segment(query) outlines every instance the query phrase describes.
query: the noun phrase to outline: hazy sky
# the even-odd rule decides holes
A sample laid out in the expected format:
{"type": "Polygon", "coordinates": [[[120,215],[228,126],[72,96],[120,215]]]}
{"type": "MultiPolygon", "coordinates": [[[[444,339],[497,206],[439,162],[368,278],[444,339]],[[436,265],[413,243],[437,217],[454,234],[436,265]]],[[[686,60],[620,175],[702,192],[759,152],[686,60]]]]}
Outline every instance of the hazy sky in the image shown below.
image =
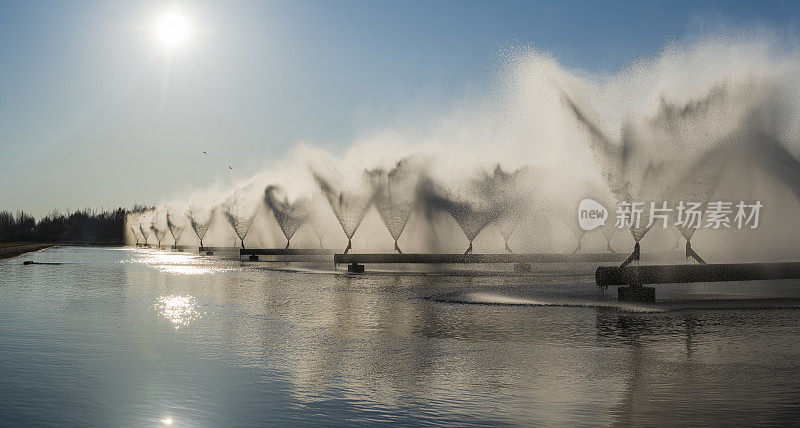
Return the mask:
{"type": "Polygon", "coordinates": [[[529,45],[549,52],[569,67],[598,72],[614,71],[636,58],[655,54],[670,40],[684,40],[718,27],[764,26],[796,40],[800,11],[798,1],[768,2],[633,1],[627,2],[398,1],[60,1],[0,1],[0,210],[23,209],[39,216],[53,209],[129,206],[134,202],[153,203],[191,187],[253,174],[265,160],[282,157],[293,143],[303,140],[335,151],[344,149],[359,135],[389,126],[397,119],[435,113],[485,89],[498,66],[498,54],[509,45],[529,45]],[[154,27],[160,13],[177,6],[189,21],[190,35],[185,44],[168,52],[156,39],[154,27]]]}

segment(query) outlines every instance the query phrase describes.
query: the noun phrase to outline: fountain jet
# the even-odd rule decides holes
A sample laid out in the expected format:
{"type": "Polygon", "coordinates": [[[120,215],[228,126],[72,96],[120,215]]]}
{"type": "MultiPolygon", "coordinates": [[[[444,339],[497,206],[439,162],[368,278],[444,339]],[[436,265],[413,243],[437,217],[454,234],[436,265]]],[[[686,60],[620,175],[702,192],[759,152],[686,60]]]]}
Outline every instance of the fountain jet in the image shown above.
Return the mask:
{"type": "Polygon", "coordinates": [[[145,231],[144,227],[143,227],[142,223],[139,223],[139,229],[145,241],[145,245],[149,245],[145,231]]]}
{"type": "Polygon", "coordinates": [[[235,233],[241,243],[241,247],[245,248],[244,241],[254,221],[257,207],[257,195],[251,194],[247,188],[239,188],[234,191],[233,195],[223,204],[222,211],[235,233]]]}
{"type": "Polygon", "coordinates": [[[213,208],[204,210],[190,207],[184,215],[189,219],[191,228],[195,233],[199,240],[200,244],[200,251],[204,250],[203,240],[214,220],[217,210],[213,208]]]}
{"type": "Polygon", "coordinates": [[[398,241],[410,217],[413,206],[415,190],[419,181],[420,173],[422,168],[418,160],[410,158],[403,158],[392,169],[388,170],[380,168],[371,169],[366,172],[373,189],[374,196],[373,201],[378,212],[394,241],[394,248],[397,252],[402,254],[398,241]]]}
{"type": "MultiPolygon", "coordinates": [[[[620,140],[616,142],[607,136],[593,120],[571,99],[564,93],[562,98],[575,118],[590,135],[590,145],[610,190],[619,201],[644,202],[644,208],[638,222],[631,225],[630,230],[636,243],[632,260],[638,260],[638,244],[652,226],[650,219],[649,203],[661,201],[675,202],[684,198],[698,198],[701,202],[707,200],[716,188],[727,163],[723,151],[728,149],[729,145],[715,141],[698,146],[695,135],[702,135],[703,118],[711,116],[723,106],[729,92],[724,84],[711,89],[706,95],[679,106],[669,103],[662,98],[657,113],[651,118],[641,123],[626,122],[622,124],[620,140]]],[[[691,239],[684,227],[680,232],[691,239]]]]}
{"type": "Polygon", "coordinates": [[[167,231],[163,229],[161,229],[155,224],[151,224],[150,228],[154,235],[157,241],[157,244],[158,248],[161,248],[161,243],[162,239],[166,236],[167,231]]]}
{"type": "Polygon", "coordinates": [[[424,203],[427,211],[443,211],[449,213],[456,221],[469,241],[469,245],[464,254],[473,253],[473,240],[487,225],[512,213],[521,201],[518,191],[519,182],[524,170],[519,170],[512,173],[507,173],[498,165],[491,174],[484,171],[477,177],[471,180],[457,192],[448,191],[428,178],[419,185],[419,197],[424,203]]]}
{"type": "Polygon", "coordinates": [[[286,195],[282,200],[279,195],[281,192],[280,188],[274,185],[268,185],[265,190],[265,195],[264,199],[266,204],[272,211],[287,241],[285,249],[289,248],[291,239],[294,235],[312,216],[312,212],[309,199],[301,198],[291,203],[286,195]]]}
{"type": "Polygon", "coordinates": [[[179,240],[185,229],[186,226],[180,225],[173,221],[173,215],[172,217],[168,211],[166,217],[167,226],[172,236],[174,241],[174,245],[177,247],[179,240]]]}
{"type": "Polygon", "coordinates": [[[245,248],[244,240],[252,225],[254,218],[252,215],[248,216],[236,214],[235,206],[228,205],[223,211],[223,213],[233,229],[241,244],[241,248],[245,248]]]}
{"type": "Polygon", "coordinates": [[[132,233],[135,240],[135,242],[137,246],[139,245],[138,236],[137,236],[134,228],[132,227],[134,226],[130,226],[130,229],[132,233]]]}
{"type": "Polygon", "coordinates": [[[312,170],[312,174],[321,192],[328,202],[331,209],[338,221],[348,240],[348,244],[344,251],[345,254],[352,249],[352,238],[368,210],[373,199],[373,197],[371,189],[365,189],[364,186],[358,186],[354,189],[343,189],[343,184],[341,179],[335,175],[327,177],[318,171],[312,170]]]}

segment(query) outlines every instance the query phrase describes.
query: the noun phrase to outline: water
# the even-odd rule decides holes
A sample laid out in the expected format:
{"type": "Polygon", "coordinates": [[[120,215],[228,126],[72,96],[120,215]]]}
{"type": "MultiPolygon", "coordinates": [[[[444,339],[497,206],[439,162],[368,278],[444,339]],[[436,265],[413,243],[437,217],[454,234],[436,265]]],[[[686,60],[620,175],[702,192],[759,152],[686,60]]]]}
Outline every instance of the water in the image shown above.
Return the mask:
{"type": "Polygon", "coordinates": [[[787,424],[800,419],[800,319],[794,282],[770,284],[765,295],[751,283],[658,288],[662,303],[655,306],[620,305],[595,290],[590,268],[560,269],[525,276],[368,274],[364,276],[265,269],[267,265],[149,250],[81,248],[53,248],[0,263],[0,414],[7,425],[152,426],[171,419],[173,426],[233,426],[274,424],[405,425],[638,425],[787,424]],[[23,266],[22,259],[65,264],[23,266]]]}

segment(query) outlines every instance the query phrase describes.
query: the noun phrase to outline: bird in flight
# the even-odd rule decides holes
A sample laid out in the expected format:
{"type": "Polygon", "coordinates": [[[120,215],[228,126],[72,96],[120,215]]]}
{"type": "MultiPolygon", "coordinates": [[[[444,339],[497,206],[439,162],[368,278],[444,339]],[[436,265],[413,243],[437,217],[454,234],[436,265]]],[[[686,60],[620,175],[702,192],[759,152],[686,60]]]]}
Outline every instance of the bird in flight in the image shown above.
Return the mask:
{"type": "Polygon", "coordinates": [[[228,166],[231,171],[232,169],[232,167],[230,165],[228,166]]]}
{"type": "Polygon", "coordinates": [[[201,153],[207,155],[207,153],[208,152],[204,151],[201,153]]]}

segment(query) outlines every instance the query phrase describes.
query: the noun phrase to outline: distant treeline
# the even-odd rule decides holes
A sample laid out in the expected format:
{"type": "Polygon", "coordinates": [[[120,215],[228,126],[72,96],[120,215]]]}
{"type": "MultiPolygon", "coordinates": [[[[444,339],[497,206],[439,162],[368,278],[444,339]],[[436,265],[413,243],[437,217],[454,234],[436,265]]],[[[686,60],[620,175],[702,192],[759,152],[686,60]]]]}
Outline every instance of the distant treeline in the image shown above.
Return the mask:
{"type": "Polygon", "coordinates": [[[38,220],[22,211],[13,214],[7,211],[0,211],[0,242],[32,242],[107,245],[120,245],[124,244],[126,222],[126,215],[130,212],[137,212],[147,209],[142,206],[136,206],[131,210],[120,208],[110,211],[81,210],[68,213],[62,213],[55,211],[38,220]]]}

